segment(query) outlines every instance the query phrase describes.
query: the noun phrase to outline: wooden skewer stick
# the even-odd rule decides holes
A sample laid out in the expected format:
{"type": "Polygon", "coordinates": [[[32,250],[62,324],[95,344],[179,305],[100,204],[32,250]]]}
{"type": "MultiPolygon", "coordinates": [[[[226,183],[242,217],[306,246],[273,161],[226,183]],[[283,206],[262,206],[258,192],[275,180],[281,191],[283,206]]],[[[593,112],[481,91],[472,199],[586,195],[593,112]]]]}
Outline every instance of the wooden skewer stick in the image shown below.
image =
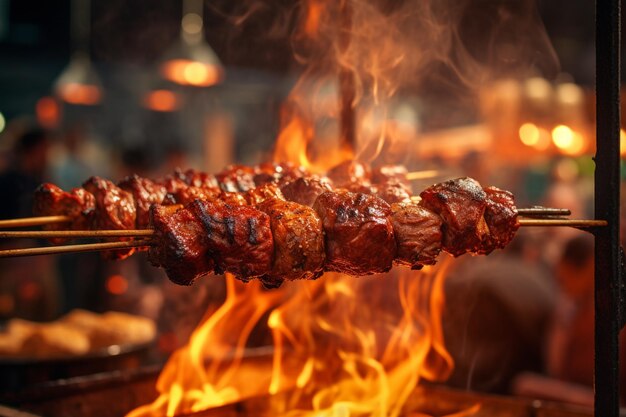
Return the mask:
{"type": "Polygon", "coordinates": [[[136,241],[114,242],[109,242],[89,244],[68,245],[18,249],[0,250],[0,258],[42,255],[81,252],[98,251],[129,248],[136,247],[145,247],[154,244],[149,240],[134,240],[136,241]]]}
{"type": "Polygon", "coordinates": [[[408,172],[405,176],[407,180],[411,181],[412,180],[416,180],[427,179],[437,177],[442,172],[438,170],[422,170],[424,171],[420,171],[408,172]]]}
{"type": "Polygon", "coordinates": [[[567,227],[582,228],[603,227],[609,224],[604,220],[597,220],[575,219],[519,219],[520,226],[547,227],[565,226],[567,227]]]}
{"type": "Polygon", "coordinates": [[[568,209],[563,209],[543,207],[535,206],[536,207],[525,208],[521,208],[517,209],[518,214],[524,216],[567,216],[571,215],[571,211],[568,209]]]}
{"type": "Polygon", "coordinates": [[[154,230],[150,229],[146,229],[144,230],[84,230],[76,231],[70,230],[48,231],[0,231],[0,238],[68,238],[91,237],[95,238],[102,237],[149,237],[154,234],[154,230]]]}
{"type": "Polygon", "coordinates": [[[73,219],[71,217],[62,215],[55,216],[51,216],[31,217],[15,219],[0,220],[0,228],[14,228],[36,226],[57,223],[64,223],[69,222],[73,219]]]}

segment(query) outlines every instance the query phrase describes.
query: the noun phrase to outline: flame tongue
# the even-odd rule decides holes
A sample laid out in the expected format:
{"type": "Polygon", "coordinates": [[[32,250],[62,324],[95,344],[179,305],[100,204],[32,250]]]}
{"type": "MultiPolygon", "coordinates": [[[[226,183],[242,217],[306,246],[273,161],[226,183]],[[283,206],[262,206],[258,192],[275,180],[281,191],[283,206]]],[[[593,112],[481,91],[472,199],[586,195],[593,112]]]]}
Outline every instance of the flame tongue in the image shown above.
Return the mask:
{"type": "Polygon", "coordinates": [[[443,303],[442,288],[446,265],[421,271],[400,270],[401,274],[358,279],[330,273],[318,281],[302,281],[287,283],[278,290],[264,291],[257,281],[245,284],[227,276],[227,298],[220,308],[208,315],[194,332],[188,345],[176,352],[167,363],[157,383],[160,396],[154,403],[133,411],[129,416],[176,415],[196,412],[249,398],[288,391],[287,399],[269,402],[270,415],[301,416],[397,416],[420,380],[445,380],[452,368],[452,362],[443,345],[440,316],[443,303]],[[273,341],[273,360],[246,356],[245,346],[254,327],[260,325],[270,329],[273,341]]]}

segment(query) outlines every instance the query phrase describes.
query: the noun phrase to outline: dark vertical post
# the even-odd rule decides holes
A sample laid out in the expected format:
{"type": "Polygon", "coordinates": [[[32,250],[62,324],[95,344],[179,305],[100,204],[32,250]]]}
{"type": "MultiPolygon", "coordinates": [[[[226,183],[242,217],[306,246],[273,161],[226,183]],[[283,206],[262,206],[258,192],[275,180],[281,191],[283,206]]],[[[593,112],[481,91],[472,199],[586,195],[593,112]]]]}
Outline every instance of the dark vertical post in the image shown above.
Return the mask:
{"type": "MultiPolygon", "coordinates": [[[[343,146],[354,151],[356,142],[356,120],[354,104],[355,96],[355,80],[353,71],[349,68],[341,67],[339,75],[340,107],[340,136],[343,146]]],[[[347,53],[349,48],[352,34],[352,12],[350,4],[350,0],[341,0],[339,6],[339,41],[340,53],[347,53]]]]}
{"type": "Polygon", "coordinates": [[[619,416],[619,390],[618,337],[621,326],[620,320],[619,213],[620,189],[620,0],[596,0],[596,89],[597,111],[595,191],[595,218],[608,221],[608,226],[595,231],[596,242],[595,247],[595,376],[594,380],[595,398],[595,415],[599,417],[619,416]]]}

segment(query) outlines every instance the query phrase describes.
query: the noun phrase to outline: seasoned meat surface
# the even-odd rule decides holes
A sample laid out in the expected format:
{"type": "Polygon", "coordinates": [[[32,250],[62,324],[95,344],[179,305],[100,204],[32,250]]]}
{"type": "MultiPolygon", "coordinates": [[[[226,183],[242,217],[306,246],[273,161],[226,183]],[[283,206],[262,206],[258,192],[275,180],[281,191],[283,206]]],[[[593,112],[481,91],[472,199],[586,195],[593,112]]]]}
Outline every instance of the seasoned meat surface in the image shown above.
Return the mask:
{"type": "Polygon", "coordinates": [[[487,205],[487,195],[478,182],[470,178],[460,178],[433,185],[420,194],[422,200],[420,204],[443,218],[443,249],[454,256],[459,256],[468,252],[480,252],[482,243],[488,237],[489,229],[485,221],[484,216],[487,205]]]}
{"type": "Polygon", "coordinates": [[[223,202],[229,205],[234,206],[242,206],[249,205],[247,201],[243,194],[245,194],[240,192],[221,192],[219,199],[223,202]]]}
{"type": "Polygon", "coordinates": [[[487,195],[487,205],[484,216],[486,222],[490,232],[483,243],[483,247],[476,253],[487,254],[498,248],[503,248],[510,243],[519,227],[519,224],[513,194],[507,191],[494,187],[488,187],[484,189],[487,195]]]}
{"type": "Polygon", "coordinates": [[[390,181],[395,182],[399,182],[405,185],[409,186],[409,182],[406,177],[408,172],[405,166],[401,165],[383,165],[372,169],[371,180],[373,184],[380,184],[385,183],[390,181]]]}
{"type": "Polygon", "coordinates": [[[267,274],[271,271],[274,247],[269,218],[267,214],[248,206],[231,206],[220,201],[196,200],[187,207],[191,211],[200,219],[203,226],[206,242],[207,254],[214,260],[216,273],[229,272],[244,281],[267,274]]]}
{"type": "Polygon", "coordinates": [[[369,181],[370,175],[369,167],[359,162],[351,160],[353,161],[346,161],[334,167],[326,173],[327,175],[338,188],[347,188],[347,185],[354,183],[360,183],[366,180],[369,181]]]}
{"type": "Polygon", "coordinates": [[[395,180],[391,180],[375,185],[375,194],[389,204],[405,202],[410,202],[411,192],[410,188],[403,183],[395,180]]]}
{"type": "Polygon", "coordinates": [[[324,192],[317,199],[313,207],[321,219],[326,237],[325,241],[326,253],[326,269],[356,276],[385,272],[391,268],[396,252],[396,245],[392,225],[389,219],[391,208],[386,202],[372,195],[358,194],[345,191],[338,192],[324,192]]]}
{"type": "Polygon", "coordinates": [[[318,196],[324,192],[332,190],[332,184],[328,178],[316,176],[309,176],[296,179],[281,186],[281,190],[284,196],[288,201],[292,201],[303,205],[311,207],[314,203],[318,196]]]}
{"type": "Polygon", "coordinates": [[[255,187],[254,177],[255,175],[255,169],[251,167],[242,165],[231,165],[221,172],[215,175],[221,189],[226,192],[245,192],[255,187]]]}
{"type": "MultiPolygon", "coordinates": [[[[45,230],[65,230],[68,228],[72,230],[90,230],[95,207],[95,197],[90,193],[81,188],[75,188],[68,192],[64,191],[56,185],[49,183],[43,183],[35,191],[33,212],[35,216],[44,216],[63,215],[68,216],[72,219],[70,223],[54,223],[41,226],[45,230]]],[[[54,243],[59,244],[67,240],[62,238],[51,239],[54,243]]]]}
{"type": "Polygon", "coordinates": [[[325,257],[324,238],[321,221],[313,209],[307,206],[274,198],[266,200],[257,207],[269,216],[274,243],[274,258],[271,271],[262,278],[263,282],[269,286],[279,285],[283,280],[314,279],[322,275],[325,257]]]}
{"type": "Polygon", "coordinates": [[[214,175],[192,169],[188,169],[183,175],[186,183],[191,186],[196,187],[219,190],[219,185],[217,180],[214,175]]]}
{"type": "Polygon", "coordinates": [[[188,186],[188,187],[180,189],[177,193],[173,194],[173,199],[176,204],[188,205],[193,201],[197,199],[208,200],[219,199],[222,194],[219,189],[205,188],[198,187],[194,186],[188,186]]]}
{"type": "MultiPolygon", "coordinates": [[[[135,228],[136,214],[136,210],[132,194],[118,187],[110,181],[97,177],[91,177],[83,184],[83,188],[94,196],[96,206],[93,223],[94,229],[111,230],[126,230],[135,228]]],[[[106,258],[113,259],[123,259],[129,256],[134,252],[134,248],[119,250],[104,252],[106,258]]],[[[128,240],[121,238],[114,238],[113,241],[128,240]]]]}
{"type": "Polygon", "coordinates": [[[276,183],[283,184],[308,175],[310,175],[305,168],[288,163],[263,163],[257,166],[256,173],[254,177],[254,181],[257,186],[269,183],[276,183]]]}
{"type": "Polygon", "coordinates": [[[440,217],[427,209],[416,204],[410,203],[396,203],[391,205],[392,214],[390,218],[393,228],[397,246],[397,253],[395,263],[408,266],[414,269],[420,269],[425,265],[434,265],[442,247],[442,221],[440,217]]]}
{"type": "Polygon", "coordinates": [[[187,184],[185,176],[181,172],[177,171],[174,174],[168,175],[156,181],[159,184],[164,186],[167,193],[173,195],[177,194],[181,190],[187,188],[189,184],[187,184]]]}
{"type": "Polygon", "coordinates": [[[244,193],[244,197],[249,205],[254,206],[261,203],[266,200],[271,199],[275,199],[286,200],[277,184],[272,183],[268,183],[259,186],[244,193]]]}
{"type": "Polygon", "coordinates": [[[136,228],[141,229],[146,228],[150,222],[150,206],[153,204],[163,204],[167,192],[165,186],[156,183],[148,179],[140,177],[136,175],[131,175],[119,182],[118,186],[122,189],[132,194],[136,210],[136,228]]]}
{"type": "Polygon", "coordinates": [[[157,245],[149,247],[149,260],[152,265],[164,268],[170,280],[181,285],[191,285],[196,278],[211,273],[214,267],[213,260],[207,254],[206,241],[204,226],[191,210],[165,206],[153,205],[151,209],[151,225],[155,232],[155,241],[157,245]]]}

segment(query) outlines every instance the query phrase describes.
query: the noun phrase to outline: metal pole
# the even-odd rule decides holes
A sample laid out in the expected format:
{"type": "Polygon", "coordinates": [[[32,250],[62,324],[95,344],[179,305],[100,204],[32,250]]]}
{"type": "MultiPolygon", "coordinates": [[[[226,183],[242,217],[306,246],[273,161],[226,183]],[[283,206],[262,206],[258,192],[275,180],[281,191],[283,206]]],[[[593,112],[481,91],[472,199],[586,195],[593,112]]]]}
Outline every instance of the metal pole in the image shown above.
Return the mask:
{"type": "MultiPolygon", "coordinates": [[[[340,137],[343,147],[354,152],[356,145],[356,112],[354,107],[355,93],[355,80],[353,71],[349,68],[341,67],[339,75],[340,107],[340,137]]],[[[350,0],[342,0],[339,4],[339,17],[340,21],[339,30],[339,42],[341,53],[346,53],[350,47],[352,27],[352,12],[350,4],[350,0]]]]}
{"type": "Polygon", "coordinates": [[[621,327],[620,300],[619,217],[620,189],[620,0],[596,0],[596,89],[597,111],[595,191],[595,218],[608,221],[608,227],[595,229],[595,376],[594,380],[595,400],[595,415],[599,417],[610,417],[619,415],[619,345],[618,338],[621,327]]]}

